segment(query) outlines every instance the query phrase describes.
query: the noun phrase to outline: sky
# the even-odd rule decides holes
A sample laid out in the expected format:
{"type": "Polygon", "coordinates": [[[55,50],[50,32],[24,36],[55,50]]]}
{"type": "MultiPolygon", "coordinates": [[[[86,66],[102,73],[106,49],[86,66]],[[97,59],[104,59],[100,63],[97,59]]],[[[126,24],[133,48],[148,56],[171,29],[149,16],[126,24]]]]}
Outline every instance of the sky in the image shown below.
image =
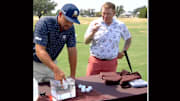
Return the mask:
{"type": "Polygon", "coordinates": [[[123,5],[124,9],[126,12],[131,11],[132,11],[137,8],[144,6],[148,7],[148,0],[50,0],[55,2],[57,3],[57,7],[56,5],[55,10],[51,11],[54,13],[59,9],[61,9],[64,4],[68,3],[72,3],[76,5],[79,9],[79,10],[82,9],[89,9],[87,8],[95,9],[96,13],[98,11],[100,11],[101,7],[105,2],[109,1],[113,3],[117,6],[123,5]]]}

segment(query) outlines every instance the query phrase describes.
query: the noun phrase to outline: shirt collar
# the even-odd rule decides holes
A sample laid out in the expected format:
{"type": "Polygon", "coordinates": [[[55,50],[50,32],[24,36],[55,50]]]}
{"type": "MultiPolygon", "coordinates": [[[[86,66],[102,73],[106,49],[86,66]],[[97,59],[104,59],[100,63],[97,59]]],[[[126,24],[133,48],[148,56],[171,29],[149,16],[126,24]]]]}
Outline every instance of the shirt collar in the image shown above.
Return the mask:
{"type": "Polygon", "coordinates": [[[60,25],[58,23],[58,14],[56,17],[56,21],[55,25],[56,29],[60,30],[60,25]]]}
{"type": "Polygon", "coordinates": [[[117,23],[117,20],[114,16],[113,19],[112,23],[113,25],[117,23]]]}

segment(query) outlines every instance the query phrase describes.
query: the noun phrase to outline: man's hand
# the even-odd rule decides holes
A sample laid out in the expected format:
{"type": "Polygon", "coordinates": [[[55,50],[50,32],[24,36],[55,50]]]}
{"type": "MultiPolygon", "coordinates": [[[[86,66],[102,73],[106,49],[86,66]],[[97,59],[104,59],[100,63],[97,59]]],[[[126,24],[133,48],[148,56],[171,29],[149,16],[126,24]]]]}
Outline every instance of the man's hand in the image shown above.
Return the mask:
{"type": "Polygon", "coordinates": [[[55,80],[59,80],[62,85],[63,83],[63,79],[66,80],[64,72],[58,69],[55,69],[54,72],[54,78],[55,80]]]}
{"type": "Polygon", "coordinates": [[[116,58],[121,59],[122,59],[124,55],[125,55],[123,51],[122,52],[118,52],[118,57],[116,58]]]}
{"type": "Polygon", "coordinates": [[[95,23],[93,26],[92,31],[89,36],[86,36],[85,39],[85,44],[89,44],[93,38],[95,34],[98,30],[100,26],[100,25],[97,24],[99,23],[95,23]]]}
{"type": "Polygon", "coordinates": [[[100,25],[97,24],[99,23],[95,23],[92,29],[93,34],[97,32],[100,26],[100,25]]]}

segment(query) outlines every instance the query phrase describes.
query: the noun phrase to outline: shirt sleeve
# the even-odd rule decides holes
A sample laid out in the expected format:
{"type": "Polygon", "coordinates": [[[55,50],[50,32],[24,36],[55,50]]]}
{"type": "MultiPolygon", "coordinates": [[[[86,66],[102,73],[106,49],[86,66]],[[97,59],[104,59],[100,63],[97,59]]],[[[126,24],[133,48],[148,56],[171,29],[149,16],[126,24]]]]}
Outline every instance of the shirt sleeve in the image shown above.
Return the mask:
{"type": "Polygon", "coordinates": [[[76,47],[76,41],[75,30],[73,26],[72,32],[71,30],[70,35],[67,41],[67,47],[76,47]]]}
{"type": "Polygon", "coordinates": [[[122,27],[121,37],[125,40],[129,39],[131,36],[130,31],[129,33],[128,29],[125,24],[122,24],[121,28],[122,27]]]}
{"type": "Polygon", "coordinates": [[[35,44],[39,44],[43,46],[47,46],[48,40],[48,33],[47,26],[44,20],[42,19],[44,18],[41,19],[37,22],[35,26],[34,37],[33,41],[35,44]]]}

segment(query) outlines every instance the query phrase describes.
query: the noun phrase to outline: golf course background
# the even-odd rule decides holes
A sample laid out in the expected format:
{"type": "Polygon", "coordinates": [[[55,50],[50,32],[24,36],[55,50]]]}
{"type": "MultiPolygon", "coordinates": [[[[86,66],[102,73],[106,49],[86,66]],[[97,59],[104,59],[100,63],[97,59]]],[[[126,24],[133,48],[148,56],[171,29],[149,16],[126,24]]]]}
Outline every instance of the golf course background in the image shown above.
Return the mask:
{"type": "MultiPolygon", "coordinates": [[[[147,28],[147,19],[143,18],[119,18],[117,19],[125,23],[128,29],[132,36],[132,42],[130,47],[127,52],[130,60],[133,71],[134,72],[138,72],[141,74],[142,78],[143,79],[147,81],[148,69],[147,54],[147,48],[148,42],[147,44],[148,39],[147,28]]],[[[79,17],[79,19],[81,23],[80,25],[76,24],[74,24],[75,26],[77,42],[76,46],[77,46],[78,57],[77,64],[76,77],[81,77],[86,75],[86,68],[88,63],[89,53],[89,45],[85,45],[84,42],[84,35],[87,28],[90,22],[98,18],[96,17],[79,17]]],[[[59,68],[65,72],[66,76],[69,76],[70,74],[70,69],[68,59],[67,49],[66,46],[65,46],[61,53],[59,55],[57,59],[59,68]]],[[[118,65],[117,72],[121,72],[124,69],[130,71],[128,64],[125,57],[122,58],[124,59],[118,59],[118,65]]],[[[119,47],[121,51],[123,49],[124,41],[125,40],[121,39],[119,47]]],[[[35,25],[38,20],[38,17],[34,16],[33,27],[33,31],[35,26],[35,25]]]]}

